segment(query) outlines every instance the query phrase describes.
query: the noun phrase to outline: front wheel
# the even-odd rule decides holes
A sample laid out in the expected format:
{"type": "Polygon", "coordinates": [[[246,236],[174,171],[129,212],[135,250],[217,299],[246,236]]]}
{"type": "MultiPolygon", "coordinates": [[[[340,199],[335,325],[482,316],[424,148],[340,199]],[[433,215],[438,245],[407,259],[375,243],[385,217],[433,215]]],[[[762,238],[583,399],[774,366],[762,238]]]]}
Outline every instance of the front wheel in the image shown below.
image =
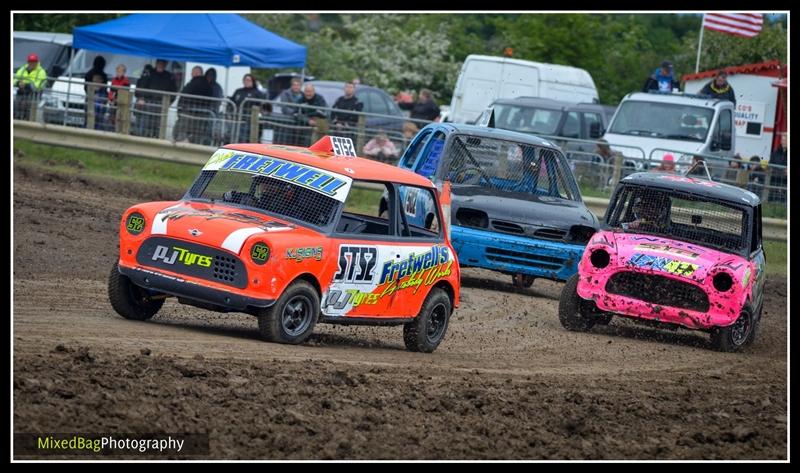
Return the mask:
{"type": "Polygon", "coordinates": [[[756,326],[757,322],[754,318],[751,309],[744,307],[738,319],[732,325],[725,327],[715,327],[711,333],[711,343],[715,350],[726,352],[735,352],[740,351],[745,347],[753,342],[757,330],[756,326]]]}
{"type": "Polygon", "coordinates": [[[434,288],[428,295],[417,317],[411,322],[404,325],[403,332],[405,345],[409,351],[431,353],[438,347],[445,335],[451,313],[451,302],[446,292],[439,288],[434,288]]]}
{"type": "Polygon", "coordinates": [[[126,319],[143,321],[152,318],[160,309],[164,305],[164,300],[163,296],[155,298],[144,289],[132,283],[128,277],[120,273],[118,268],[118,264],[114,264],[109,278],[108,287],[109,299],[112,306],[117,313],[126,319]]]}
{"type": "Polygon", "coordinates": [[[305,281],[300,280],[293,283],[286,289],[274,305],[264,310],[258,317],[259,331],[265,340],[273,342],[291,344],[299,344],[303,342],[310,336],[317,321],[320,311],[320,300],[316,290],[312,285],[305,281]]]}
{"type": "Polygon", "coordinates": [[[580,275],[576,273],[567,280],[561,294],[559,305],[559,320],[564,328],[571,331],[588,331],[595,325],[595,320],[585,316],[583,312],[583,301],[577,293],[577,285],[580,275]]]}

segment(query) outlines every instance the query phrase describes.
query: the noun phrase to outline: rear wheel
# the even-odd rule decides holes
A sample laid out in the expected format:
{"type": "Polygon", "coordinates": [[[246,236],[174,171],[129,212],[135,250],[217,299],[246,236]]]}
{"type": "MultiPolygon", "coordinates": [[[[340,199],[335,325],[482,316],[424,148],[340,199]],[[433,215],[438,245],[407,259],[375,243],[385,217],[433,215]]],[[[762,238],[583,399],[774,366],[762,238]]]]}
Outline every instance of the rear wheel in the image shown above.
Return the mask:
{"type": "Polygon", "coordinates": [[[409,351],[431,353],[438,347],[445,335],[451,313],[451,302],[446,292],[439,288],[434,288],[428,295],[417,317],[411,322],[404,325],[403,332],[405,345],[409,351]]]}
{"type": "Polygon", "coordinates": [[[160,309],[164,305],[164,300],[163,296],[156,298],[144,289],[132,283],[128,277],[120,273],[118,268],[118,264],[114,264],[109,277],[108,287],[109,299],[113,308],[118,314],[127,319],[143,321],[152,318],[160,309]]]}
{"type": "Polygon", "coordinates": [[[711,333],[711,344],[716,350],[726,352],[734,352],[739,351],[753,342],[757,328],[757,321],[753,318],[752,310],[748,307],[744,307],[738,319],[732,325],[725,327],[715,327],[711,333]]]}
{"type": "Polygon", "coordinates": [[[313,286],[307,282],[301,280],[293,283],[287,288],[273,306],[264,310],[258,317],[259,331],[265,340],[278,343],[297,344],[304,342],[311,334],[318,319],[320,308],[319,296],[313,286]]]}
{"type": "Polygon", "coordinates": [[[586,314],[584,302],[577,293],[577,284],[580,276],[577,273],[567,280],[561,294],[559,305],[559,320],[564,328],[571,331],[589,331],[597,321],[586,314]]]}

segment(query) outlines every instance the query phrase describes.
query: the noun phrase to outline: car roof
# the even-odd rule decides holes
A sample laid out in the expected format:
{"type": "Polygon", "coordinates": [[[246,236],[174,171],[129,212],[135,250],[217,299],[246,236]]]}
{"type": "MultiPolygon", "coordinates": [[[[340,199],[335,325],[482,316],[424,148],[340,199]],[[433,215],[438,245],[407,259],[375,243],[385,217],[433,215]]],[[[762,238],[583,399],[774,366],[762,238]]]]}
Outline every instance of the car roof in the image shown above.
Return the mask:
{"type": "Polygon", "coordinates": [[[760,198],[754,193],[738,187],[718,182],[681,175],[658,172],[641,172],[629,175],[620,181],[621,184],[638,185],[693,194],[739,205],[743,204],[754,207],[761,203],[760,198]]]}
{"type": "Polygon", "coordinates": [[[332,153],[311,150],[307,148],[294,146],[244,143],[246,144],[228,144],[222,148],[271,156],[341,174],[358,180],[377,181],[382,181],[428,188],[434,188],[433,184],[429,179],[407,170],[392,165],[358,157],[337,156],[332,153]]]}
{"type": "Polygon", "coordinates": [[[725,99],[716,99],[711,97],[688,94],[677,93],[639,92],[631,93],[624,97],[623,102],[629,100],[666,103],[697,106],[706,107],[713,107],[721,102],[728,101],[725,99]]]}
{"type": "Polygon", "coordinates": [[[520,97],[499,99],[494,102],[496,104],[510,104],[526,106],[533,106],[549,108],[564,109],[581,109],[602,110],[604,105],[592,103],[576,103],[540,97],[529,97],[524,96],[520,97]]]}
{"type": "Polygon", "coordinates": [[[54,43],[65,45],[71,45],[74,37],[70,34],[47,32],[17,31],[13,33],[14,39],[22,39],[45,42],[54,43]]]}
{"type": "Polygon", "coordinates": [[[434,123],[426,125],[423,129],[432,128],[447,129],[448,133],[459,133],[474,136],[484,137],[517,142],[530,145],[545,147],[560,151],[560,148],[548,141],[535,135],[497,128],[486,127],[482,126],[448,122],[446,123],[434,123]]]}

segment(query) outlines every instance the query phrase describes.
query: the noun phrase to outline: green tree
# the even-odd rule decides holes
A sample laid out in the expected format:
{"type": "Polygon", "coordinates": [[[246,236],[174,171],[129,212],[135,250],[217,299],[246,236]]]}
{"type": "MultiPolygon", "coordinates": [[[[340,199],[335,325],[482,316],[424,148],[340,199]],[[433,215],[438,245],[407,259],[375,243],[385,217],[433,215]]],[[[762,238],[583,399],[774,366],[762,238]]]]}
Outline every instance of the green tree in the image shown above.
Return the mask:
{"type": "Polygon", "coordinates": [[[13,15],[13,25],[14,31],[38,31],[64,33],[72,34],[74,27],[86,26],[123,16],[123,14],[63,14],[41,13],[17,13],[13,15]]]}

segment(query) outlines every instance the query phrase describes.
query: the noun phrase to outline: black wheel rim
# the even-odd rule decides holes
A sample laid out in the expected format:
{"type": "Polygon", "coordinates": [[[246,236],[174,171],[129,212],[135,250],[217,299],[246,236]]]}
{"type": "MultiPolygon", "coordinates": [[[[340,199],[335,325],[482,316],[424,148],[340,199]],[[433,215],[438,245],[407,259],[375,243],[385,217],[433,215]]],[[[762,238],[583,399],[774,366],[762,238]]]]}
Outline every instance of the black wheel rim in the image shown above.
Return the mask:
{"type": "Polygon", "coordinates": [[[447,310],[443,303],[435,306],[431,312],[427,326],[426,336],[429,343],[435,343],[439,341],[443,335],[446,327],[447,319],[447,310]]]}
{"type": "Polygon", "coordinates": [[[282,326],[285,332],[290,336],[298,336],[304,333],[308,328],[311,323],[312,317],[311,302],[309,298],[302,295],[294,297],[288,301],[284,307],[281,317],[282,326]]]}
{"type": "Polygon", "coordinates": [[[750,318],[747,314],[743,313],[736,321],[731,328],[731,340],[735,345],[740,346],[745,342],[749,333],[751,324],[750,323],[750,318]]]}

